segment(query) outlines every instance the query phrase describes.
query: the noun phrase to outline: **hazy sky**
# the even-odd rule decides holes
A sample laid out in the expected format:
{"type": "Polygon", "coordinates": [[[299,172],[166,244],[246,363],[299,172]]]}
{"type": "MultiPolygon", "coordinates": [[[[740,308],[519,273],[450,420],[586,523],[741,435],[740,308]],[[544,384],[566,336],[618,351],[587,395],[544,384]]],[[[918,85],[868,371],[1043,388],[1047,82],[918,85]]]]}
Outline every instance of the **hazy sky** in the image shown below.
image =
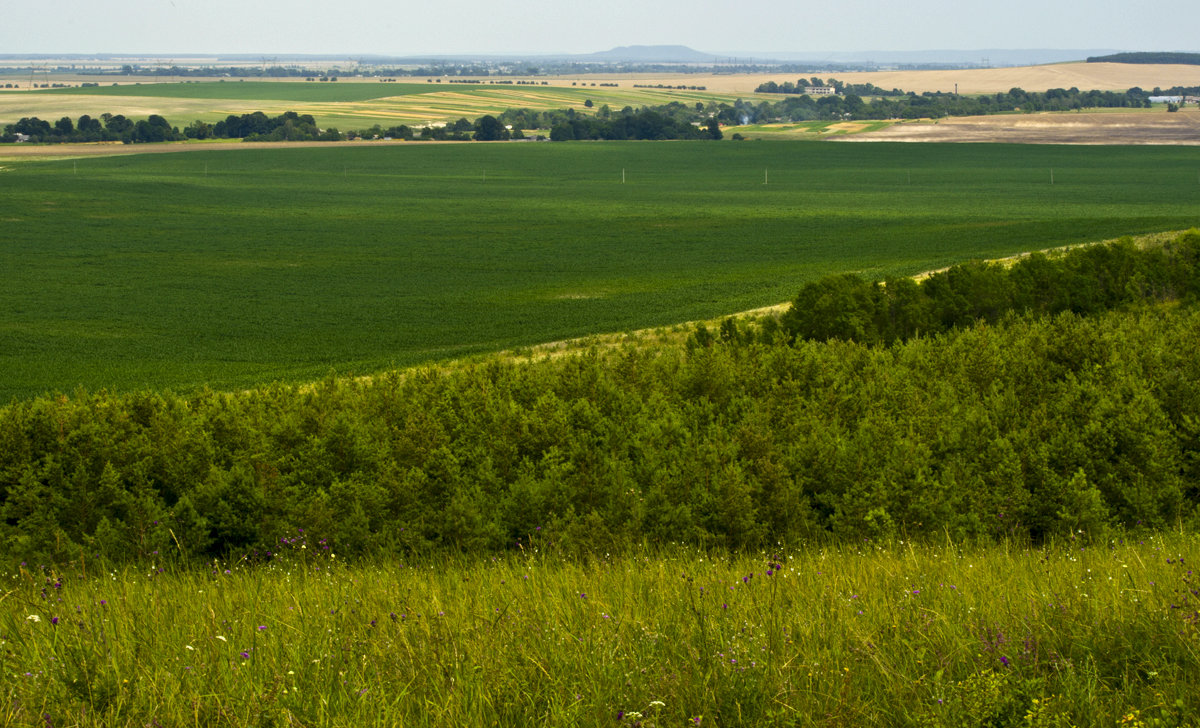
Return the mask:
{"type": "Polygon", "coordinates": [[[561,1],[502,2],[478,0],[357,0],[353,2],[285,0],[64,0],[49,10],[8,11],[0,27],[0,53],[247,53],[256,54],[311,53],[400,55],[446,53],[587,53],[624,45],[677,44],[712,53],[964,49],[1045,49],[1200,50],[1200,0],[1150,0],[1145,4],[1120,0],[876,0],[758,0],[741,4],[708,0],[608,0],[575,4],[561,1]]]}

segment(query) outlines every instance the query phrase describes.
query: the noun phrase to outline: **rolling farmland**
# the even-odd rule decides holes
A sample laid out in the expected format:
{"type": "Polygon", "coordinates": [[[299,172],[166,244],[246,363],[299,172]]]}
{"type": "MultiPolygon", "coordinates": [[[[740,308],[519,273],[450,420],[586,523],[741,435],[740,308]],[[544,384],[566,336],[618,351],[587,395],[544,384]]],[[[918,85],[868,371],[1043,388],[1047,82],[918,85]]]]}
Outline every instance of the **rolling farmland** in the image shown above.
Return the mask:
{"type": "Polygon", "coordinates": [[[805,280],[848,269],[876,278],[1059,245],[1197,225],[1200,152],[1193,149],[1020,147],[976,145],[839,145],[758,142],[742,144],[671,143],[432,145],[201,152],[13,163],[0,172],[1,263],[8,279],[0,297],[0,398],[77,388],[243,387],[266,381],[316,379],[332,370],[350,374],[566,338],[709,317],[788,300],[805,280]]]}
{"type": "Polygon", "coordinates": [[[0,92],[0,124],[12,123],[27,115],[48,119],[85,114],[96,116],[106,111],[137,117],[159,114],[181,127],[194,120],[217,121],[229,115],[261,111],[274,116],[289,110],[312,115],[322,127],[363,128],[376,124],[424,124],[499,113],[512,107],[542,110],[573,108],[583,111],[589,99],[597,109],[606,103],[614,108],[665,104],[676,100],[683,103],[734,102],[738,95],[700,91],[645,89],[586,86],[552,86],[430,83],[326,82],[231,82],[126,84],[116,86],[80,87],[22,92],[0,92]]]}

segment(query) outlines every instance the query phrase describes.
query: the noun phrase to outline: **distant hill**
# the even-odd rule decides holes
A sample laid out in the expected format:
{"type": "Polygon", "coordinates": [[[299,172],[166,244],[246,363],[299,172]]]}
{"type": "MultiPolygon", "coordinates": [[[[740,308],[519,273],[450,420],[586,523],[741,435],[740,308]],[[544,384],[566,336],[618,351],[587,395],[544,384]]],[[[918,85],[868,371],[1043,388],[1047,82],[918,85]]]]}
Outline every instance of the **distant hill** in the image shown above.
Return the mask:
{"type": "Polygon", "coordinates": [[[1086,62],[1093,63],[1103,62],[1114,63],[1139,64],[1169,64],[1200,65],[1200,53],[1170,52],[1128,52],[1101,56],[1088,57],[1086,62]]]}
{"type": "Polygon", "coordinates": [[[711,54],[703,53],[682,45],[635,45],[617,47],[607,51],[577,56],[581,60],[592,60],[614,62],[667,63],[713,63],[719,58],[711,54]]]}

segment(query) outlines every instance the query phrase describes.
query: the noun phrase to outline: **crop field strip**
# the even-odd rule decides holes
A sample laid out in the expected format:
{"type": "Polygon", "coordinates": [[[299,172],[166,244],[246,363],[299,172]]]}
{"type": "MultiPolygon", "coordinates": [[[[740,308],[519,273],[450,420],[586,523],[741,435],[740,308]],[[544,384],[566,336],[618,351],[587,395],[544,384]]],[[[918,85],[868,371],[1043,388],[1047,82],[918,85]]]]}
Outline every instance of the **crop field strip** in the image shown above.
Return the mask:
{"type": "Polygon", "coordinates": [[[1200,224],[1200,150],[1168,148],[997,147],[986,145],[838,145],[759,142],[746,144],[640,143],[542,145],[419,145],[199,152],[7,164],[0,176],[0,260],[8,279],[0,298],[0,399],[75,388],[242,387],[266,381],[316,379],[332,370],[352,374],[599,333],[636,329],[722,315],[788,300],[806,280],[851,269],[869,277],[910,274],[967,260],[1200,224]]]}

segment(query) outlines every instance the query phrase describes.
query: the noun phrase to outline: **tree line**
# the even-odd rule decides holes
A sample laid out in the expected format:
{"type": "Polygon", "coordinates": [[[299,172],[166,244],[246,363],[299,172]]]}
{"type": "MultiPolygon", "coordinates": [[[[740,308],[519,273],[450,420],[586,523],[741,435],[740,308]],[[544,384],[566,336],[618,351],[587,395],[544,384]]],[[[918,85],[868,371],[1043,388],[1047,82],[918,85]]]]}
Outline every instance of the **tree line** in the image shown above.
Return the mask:
{"type": "Polygon", "coordinates": [[[473,122],[465,118],[443,125],[414,128],[403,124],[342,132],[335,128],[319,129],[313,116],[289,111],[273,118],[260,111],[228,117],[215,123],[196,120],[182,129],[173,126],[162,116],[152,115],[146,120],[132,121],[122,115],[102,114],[98,119],[84,114],[77,122],[65,116],[53,124],[35,117],[27,117],[4,128],[0,143],[18,142],[18,133],[35,143],[119,142],[132,143],[212,139],[243,139],[247,141],[332,141],[381,138],[450,141],[497,141],[526,138],[523,129],[548,129],[552,140],[585,139],[721,139],[720,127],[701,103],[697,109],[677,102],[659,107],[635,109],[629,106],[615,113],[603,106],[594,117],[570,109],[544,112],[522,109],[510,110],[497,115],[484,115],[473,122]]]}
{"type": "MultiPolygon", "coordinates": [[[[78,392],[16,401],[0,409],[0,553],[11,559],[136,561],[225,556],[265,559],[299,528],[344,555],[505,550],[533,536],[542,547],[604,554],[667,541],[734,550],[810,540],[903,537],[981,540],[1103,536],[1110,530],[1200,527],[1200,359],[1193,354],[1200,332],[1195,270],[1200,233],[1193,233],[1159,253],[1121,245],[1035,261],[1023,274],[1014,267],[1009,287],[1055,269],[1041,295],[1062,297],[1060,304],[996,311],[980,308],[948,325],[891,336],[796,328],[798,319],[902,311],[869,304],[871,297],[900,295],[902,284],[852,289],[843,304],[801,293],[787,315],[752,325],[728,319],[715,334],[702,328],[685,344],[590,349],[573,356],[517,361],[501,358],[299,386],[277,384],[240,392],[78,392]],[[1090,288],[1070,282],[1086,272],[1101,281],[1090,288]]],[[[996,299],[994,270],[965,265],[928,281],[907,296],[972,305],[996,299]]],[[[841,291],[840,280],[813,289],[841,291]]]]}
{"type": "Polygon", "coordinates": [[[1089,57],[1085,60],[1089,63],[1101,63],[1154,64],[1169,64],[1200,65],[1200,53],[1172,52],[1130,52],[1099,56],[1089,57]]]}
{"type": "Polygon", "coordinates": [[[767,107],[758,112],[765,116],[781,116],[793,121],[841,118],[863,120],[906,118],[938,118],[948,116],[973,116],[1018,111],[1032,112],[1081,110],[1087,108],[1147,108],[1151,106],[1150,97],[1162,89],[1149,92],[1136,87],[1123,92],[1070,89],[1050,89],[1044,92],[1029,92],[1019,88],[993,94],[970,96],[944,92],[904,93],[897,89],[884,93],[861,92],[848,86],[841,86],[840,95],[821,95],[814,99],[805,93],[805,86],[780,85],[770,82],[757,87],[756,92],[800,95],[799,100],[782,107],[767,107]],[[867,103],[863,96],[877,97],[867,103]]]}
{"type": "Polygon", "coordinates": [[[887,90],[870,83],[854,84],[848,84],[837,79],[831,78],[823,80],[815,75],[806,80],[802,78],[794,83],[789,81],[781,83],[770,81],[762,83],[755,89],[755,93],[805,94],[808,88],[832,88],[836,94],[852,94],[862,96],[902,96],[906,93],[896,88],[887,90]]]}
{"type": "Polygon", "coordinates": [[[21,134],[27,136],[31,142],[48,143],[81,142],[109,142],[142,143],[180,140],[186,138],[161,115],[150,115],[147,119],[134,121],[120,114],[105,113],[96,118],[86,114],[80,116],[77,121],[65,116],[52,124],[48,121],[33,117],[22,118],[17,123],[6,125],[0,135],[0,143],[15,143],[21,134]]]}
{"type": "Polygon", "coordinates": [[[936,273],[919,283],[908,277],[870,282],[852,274],[828,277],[805,285],[779,323],[789,337],[817,340],[837,339],[883,344],[940,333],[979,322],[994,324],[1014,312],[1049,316],[1064,312],[1088,315],[1140,303],[1200,299],[1200,234],[1190,233],[1166,244],[1141,250],[1128,240],[1080,248],[1062,255],[1029,254],[1008,265],[996,263],[968,263],[936,273]]]}

